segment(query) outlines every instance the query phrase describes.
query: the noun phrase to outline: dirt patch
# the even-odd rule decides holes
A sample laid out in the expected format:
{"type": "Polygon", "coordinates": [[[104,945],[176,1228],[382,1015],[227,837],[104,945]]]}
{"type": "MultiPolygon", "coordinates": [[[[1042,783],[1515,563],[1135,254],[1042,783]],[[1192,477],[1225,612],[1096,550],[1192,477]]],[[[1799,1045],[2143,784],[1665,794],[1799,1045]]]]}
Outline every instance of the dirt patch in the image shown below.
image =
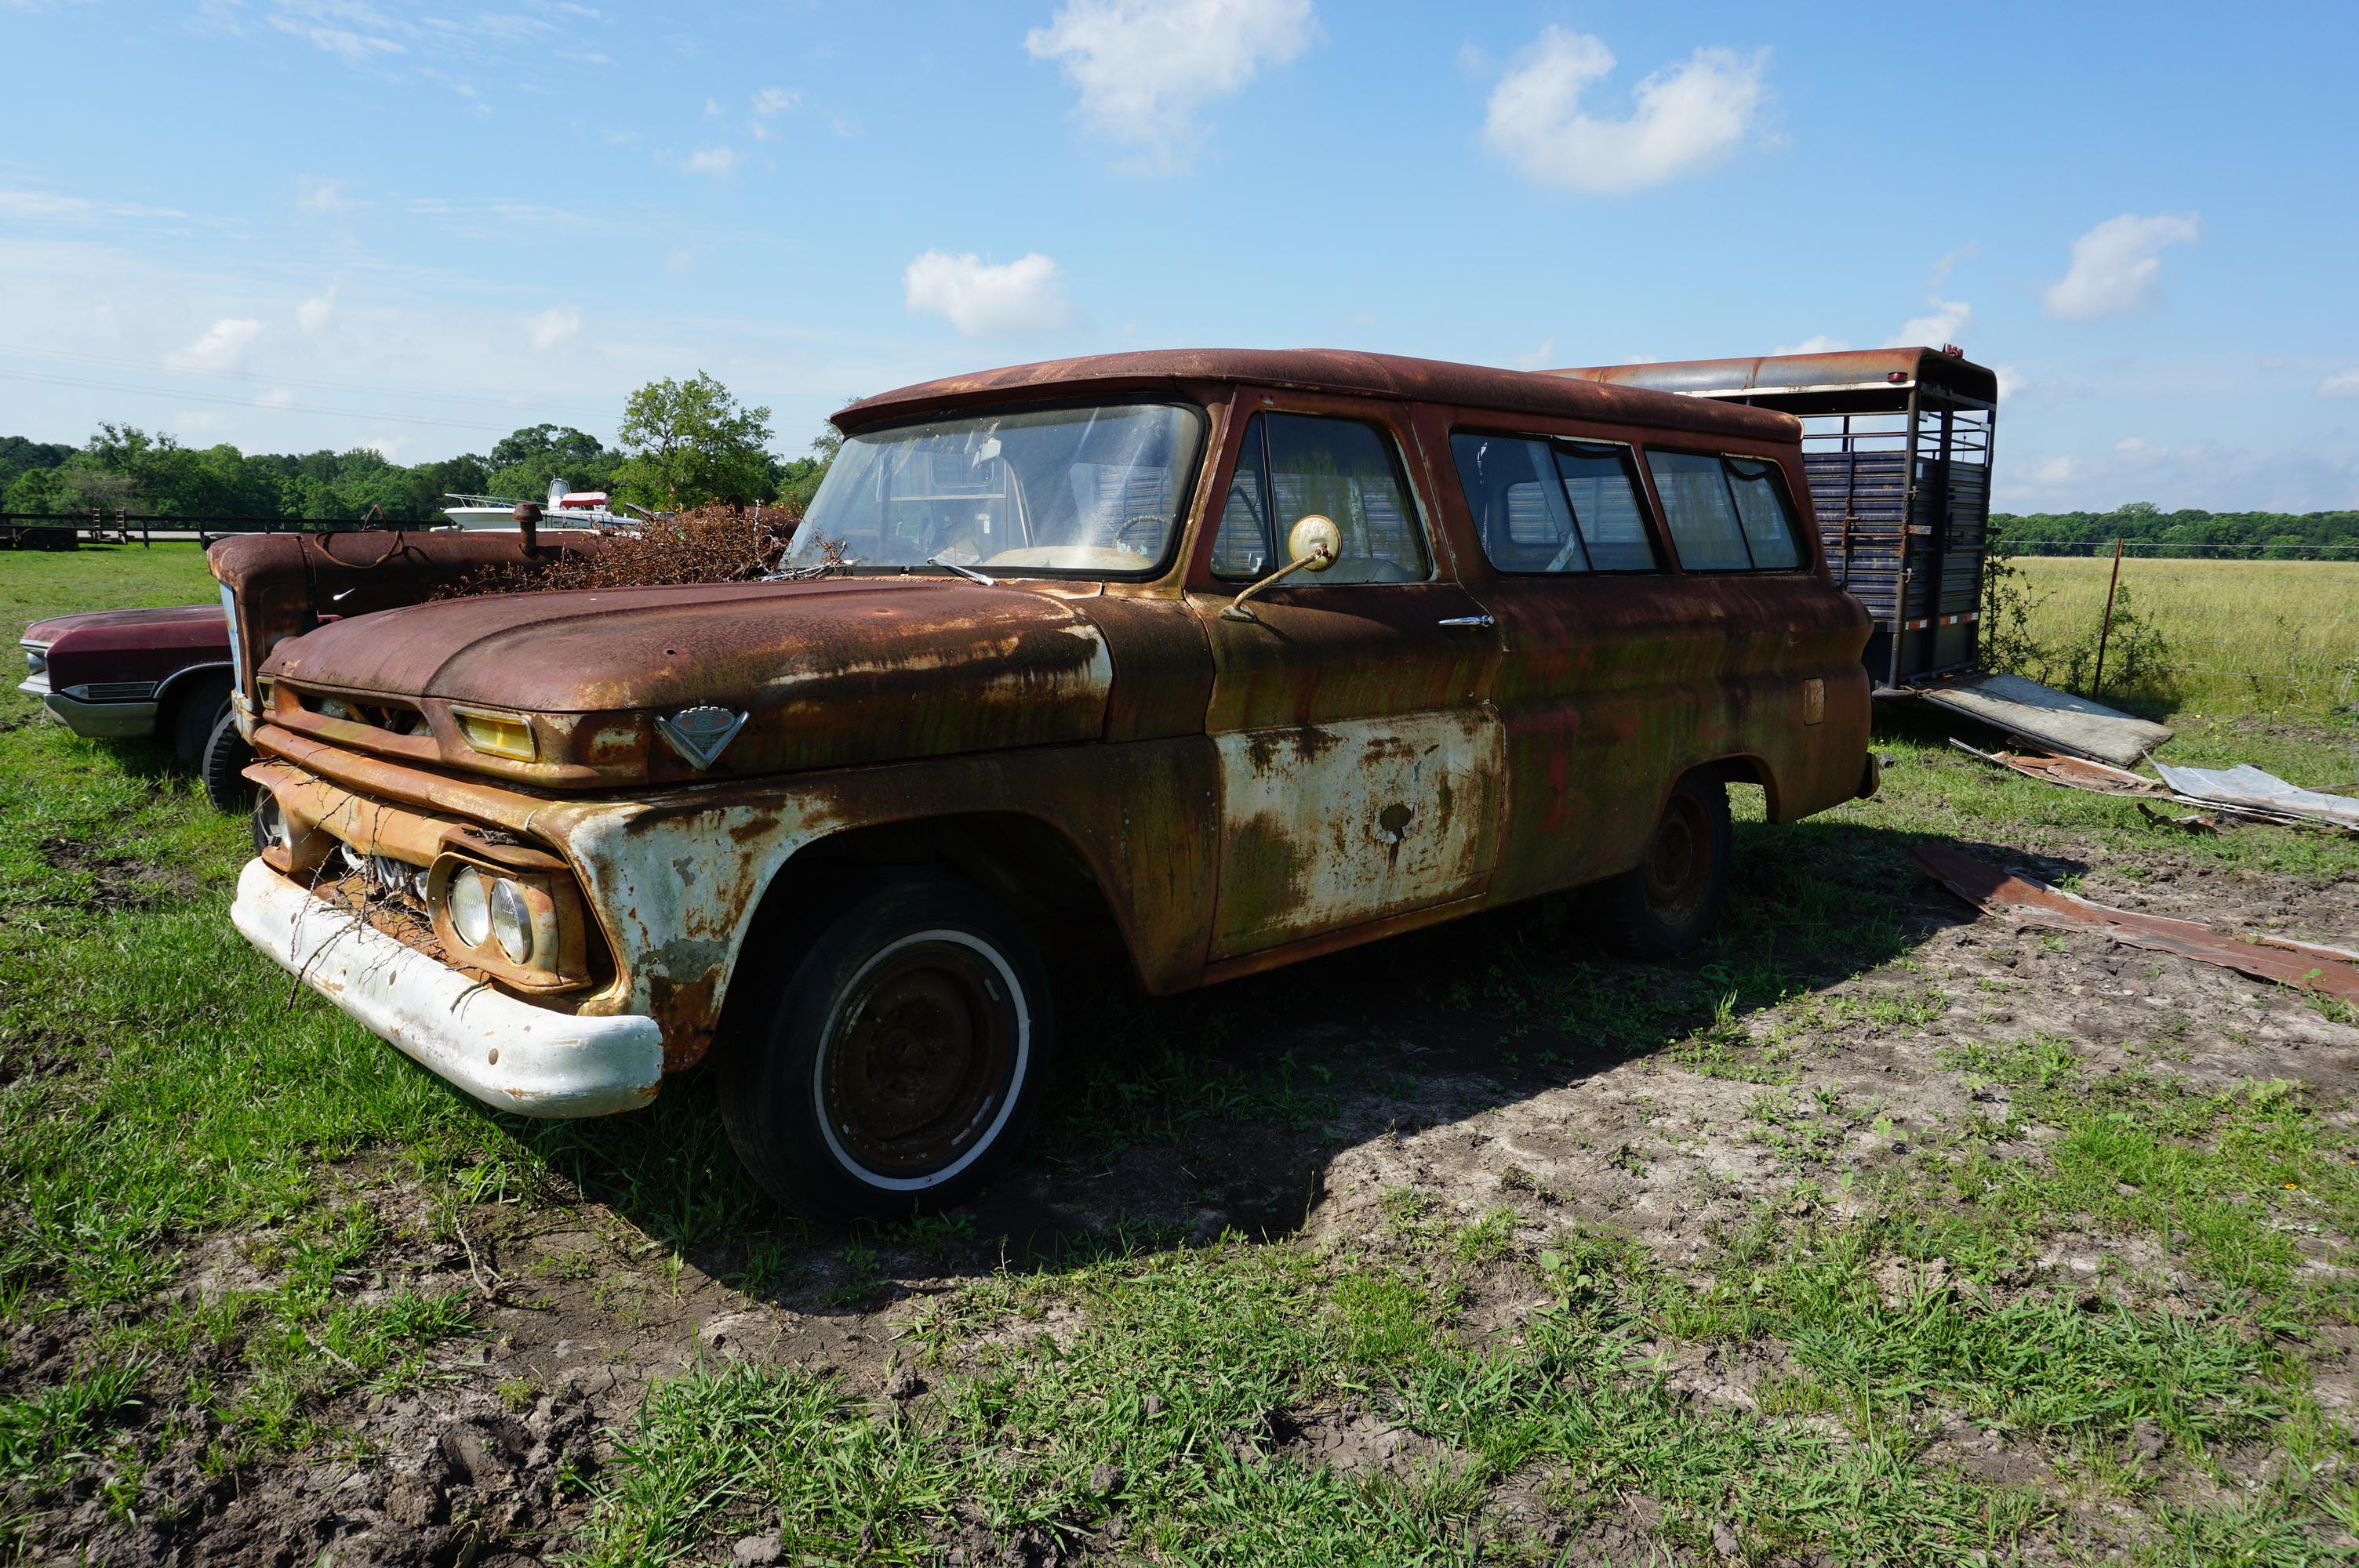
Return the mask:
{"type": "Polygon", "coordinates": [[[1355,1477],[1386,1476],[1404,1481],[1422,1480],[1441,1472],[1461,1469],[1469,1462],[1444,1444],[1414,1432],[1403,1422],[1380,1416],[1362,1407],[1288,1412],[1272,1420],[1273,1452],[1300,1463],[1328,1467],[1355,1477]]]}
{"type": "Polygon", "coordinates": [[[147,910],[187,902],[199,894],[200,885],[187,871],[175,868],[160,868],[129,855],[108,853],[93,840],[76,837],[58,837],[44,841],[38,847],[41,859],[51,869],[89,877],[91,888],[75,901],[80,906],[99,913],[147,910]]]}

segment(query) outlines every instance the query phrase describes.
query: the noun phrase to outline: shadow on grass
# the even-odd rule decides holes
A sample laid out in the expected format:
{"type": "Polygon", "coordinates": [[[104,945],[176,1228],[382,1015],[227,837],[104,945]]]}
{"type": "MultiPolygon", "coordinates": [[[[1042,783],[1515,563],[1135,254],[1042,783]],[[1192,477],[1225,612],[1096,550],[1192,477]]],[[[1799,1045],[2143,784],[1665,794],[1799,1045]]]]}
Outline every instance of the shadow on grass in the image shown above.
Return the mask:
{"type": "MultiPolygon", "coordinates": [[[[1835,818],[1777,827],[1739,823],[1730,908],[1720,935],[1680,962],[1649,967],[1612,958],[1587,935],[1583,892],[1555,895],[1193,993],[1158,1000],[1070,967],[1060,975],[1059,1058],[1038,1129],[990,1190],[950,1214],[842,1229],[804,1222],[774,1206],[736,1166],[706,1077],[676,1081],[651,1110],[589,1123],[506,1123],[528,1156],[712,1276],[801,1311],[867,1313],[939,1281],[999,1270],[1060,1271],[1115,1254],[1206,1240],[1225,1231],[1277,1239],[1302,1226],[1336,1153],[1369,1137],[1451,1124],[1668,1048],[1687,1056],[1732,1037],[1746,1014],[1887,965],[1938,931],[1973,918],[1919,873],[1905,851],[1919,836],[1835,818]]],[[[1970,851],[2019,860],[2016,852],[1967,843],[1970,851]]]]}

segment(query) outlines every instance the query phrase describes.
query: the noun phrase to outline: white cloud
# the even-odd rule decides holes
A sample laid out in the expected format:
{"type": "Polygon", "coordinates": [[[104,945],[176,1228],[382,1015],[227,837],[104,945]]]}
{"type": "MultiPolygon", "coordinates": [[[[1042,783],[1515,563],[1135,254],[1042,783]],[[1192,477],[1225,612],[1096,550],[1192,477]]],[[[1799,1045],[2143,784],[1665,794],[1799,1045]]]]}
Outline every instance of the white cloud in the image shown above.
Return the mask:
{"type": "Polygon", "coordinates": [[[258,395],[255,400],[257,406],[268,408],[282,408],[289,406],[294,403],[294,395],[291,389],[281,387],[267,390],[258,395]]]}
{"type": "Polygon", "coordinates": [[[2332,399],[2359,397],[2359,368],[2343,370],[2330,375],[2321,382],[2317,389],[2317,395],[2321,398],[2332,399]]]}
{"type": "Polygon", "coordinates": [[[2071,455],[2052,455],[2036,460],[2027,467],[2026,477],[2028,483],[2040,486],[2065,484],[2072,481],[2080,476],[2081,463],[2071,455]]]}
{"type": "Polygon", "coordinates": [[[1910,319],[1886,342],[1885,347],[1905,347],[1920,346],[1936,348],[1961,341],[1971,330],[1973,314],[1971,304],[1928,297],[1930,313],[1910,319]]]}
{"type": "Polygon", "coordinates": [[[357,0],[282,0],[282,9],[270,18],[273,27],[285,33],[303,38],[351,66],[359,66],[384,56],[405,52],[405,45],[385,35],[395,27],[389,20],[357,0]]]}
{"type": "Polygon", "coordinates": [[[799,104],[799,94],[776,86],[768,86],[754,94],[751,100],[752,117],[747,127],[757,140],[766,141],[772,139],[778,134],[769,122],[778,115],[794,109],[799,104]]]}
{"type": "Polygon", "coordinates": [[[1049,26],[1027,33],[1024,45],[1035,59],[1054,59],[1081,92],[1081,112],[1087,124],[1114,140],[1140,148],[1142,172],[1185,172],[1203,135],[1194,113],[1204,101],[1240,91],[1264,66],[1284,65],[1303,51],[1319,34],[1311,0],[1067,0],[1049,26]]]}
{"type": "Polygon", "coordinates": [[[527,335],[534,349],[544,351],[554,348],[578,334],[582,326],[582,318],[578,310],[570,306],[557,306],[528,318],[527,324],[527,335]]]}
{"type": "Polygon", "coordinates": [[[1996,385],[1996,392],[1999,402],[2005,404],[2023,392],[2030,384],[2029,380],[2022,375],[2014,364],[2003,362],[1992,367],[1996,385]]]}
{"type": "Polygon", "coordinates": [[[0,215],[29,221],[95,223],[106,220],[183,219],[187,215],[177,210],[67,196],[36,188],[0,188],[0,215]]]}
{"type": "Polygon", "coordinates": [[[262,322],[253,318],[224,318],[218,320],[191,343],[168,357],[167,362],[176,368],[199,371],[225,369],[234,365],[262,330],[262,322]]]}
{"type": "Polygon", "coordinates": [[[731,172],[737,164],[737,154],[733,147],[724,146],[697,150],[686,160],[684,166],[690,172],[721,176],[731,172]]]}
{"type": "Polygon", "coordinates": [[[1582,93],[1614,70],[1615,59],[1601,38],[1552,26],[1514,59],[1489,98],[1483,138],[1488,148],[1538,184],[1596,194],[1624,194],[1680,178],[1721,159],[1756,131],[1768,95],[1763,79],[1769,56],[1765,49],[1746,57],[1723,48],[1700,48],[1687,61],[1647,76],[1632,90],[1633,112],[1626,119],[1600,119],[1581,112],[1582,93]]]}
{"type": "Polygon", "coordinates": [[[1556,356],[1553,337],[1544,340],[1534,351],[1511,356],[1510,364],[1516,369],[1530,371],[1547,367],[1556,356]]]}
{"type": "Polygon", "coordinates": [[[668,276],[678,276],[689,269],[695,262],[696,253],[692,247],[683,245],[671,247],[667,253],[663,264],[664,271],[668,276]]]}
{"type": "Polygon", "coordinates": [[[909,263],[905,274],[905,300],[909,311],[942,315],[962,336],[1007,337],[1050,333],[1068,325],[1072,313],[1061,274],[1053,259],[1035,252],[1007,264],[987,264],[973,253],[955,255],[930,249],[909,263]]]}
{"type": "Polygon", "coordinates": [[[345,193],[342,180],[307,178],[299,180],[297,205],[303,211],[316,215],[326,216],[352,210],[361,204],[345,193]]]}
{"type": "Polygon", "coordinates": [[[1837,352],[1850,350],[1850,342],[1824,334],[1815,334],[1795,344],[1777,346],[1771,352],[1779,355],[1837,352]]]}
{"type": "Polygon", "coordinates": [[[2143,217],[2125,213],[2100,223],[2073,242],[2068,274],[2046,289],[2042,299],[2049,314],[2068,319],[2083,320],[2147,310],[2159,304],[2159,253],[2169,246],[2195,243],[2202,234],[2200,216],[2192,212],[2143,217]]]}
{"type": "Polygon", "coordinates": [[[705,113],[708,117],[720,117],[726,113],[724,105],[717,99],[708,97],[705,105],[705,113]]]}
{"type": "Polygon", "coordinates": [[[298,307],[296,316],[299,328],[306,333],[315,332],[324,326],[332,313],[338,286],[332,283],[328,288],[320,294],[305,297],[298,307]]]}

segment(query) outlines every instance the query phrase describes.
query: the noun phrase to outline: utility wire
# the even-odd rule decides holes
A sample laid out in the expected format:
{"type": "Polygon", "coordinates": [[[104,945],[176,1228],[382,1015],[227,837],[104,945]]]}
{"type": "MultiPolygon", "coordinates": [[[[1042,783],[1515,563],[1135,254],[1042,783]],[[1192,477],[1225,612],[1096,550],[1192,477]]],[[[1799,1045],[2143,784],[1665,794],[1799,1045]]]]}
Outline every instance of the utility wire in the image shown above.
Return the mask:
{"type": "MultiPolygon", "coordinates": [[[[440,403],[462,403],[506,409],[515,406],[508,400],[432,389],[412,390],[391,386],[352,384],[223,369],[218,370],[160,364],[128,358],[0,344],[0,354],[78,362],[169,375],[234,380],[261,384],[431,399],[440,403]]],[[[540,406],[569,407],[580,413],[592,406],[587,404],[552,405],[537,399],[540,406]]],[[[596,416],[602,419],[613,417],[614,408],[601,406],[596,416]]]]}
{"type": "Polygon", "coordinates": [[[0,378],[46,384],[97,389],[169,400],[194,401],[266,412],[283,411],[427,426],[473,431],[506,432],[518,427],[508,423],[440,418],[429,416],[339,408],[296,403],[266,403],[255,398],[238,397],[193,390],[149,387],[84,378],[0,369],[0,378]]]}

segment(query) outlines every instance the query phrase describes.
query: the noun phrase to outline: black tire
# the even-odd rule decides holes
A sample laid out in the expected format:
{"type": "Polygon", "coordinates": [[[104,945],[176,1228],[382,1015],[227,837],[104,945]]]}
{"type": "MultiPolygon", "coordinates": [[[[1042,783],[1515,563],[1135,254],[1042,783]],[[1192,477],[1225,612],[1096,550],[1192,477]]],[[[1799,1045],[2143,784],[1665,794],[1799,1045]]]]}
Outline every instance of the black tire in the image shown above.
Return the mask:
{"type": "Polygon", "coordinates": [[[1725,903],[1733,840],[1725,784],[1716,773],[1697,769],[1674,784],[1639,865],[1603,884],[1594,924],[1601,942],[1626,957],[1651,962],[1678,957],[1695,947],[1716,926],[1725,903]]]}
{"type": "Polygon", "coordinates": [[[244,814],[253,806],[254,786],[243,777],[243,770],[253,761],[253,752],[236,727],[234,710],[225,696],[196,766],[210,803],[223,812],[244,814]]]}
{"type": "Polygon", "coordinates": [[[229,702],[231,684],[226,673],[193,677],[172,693],[172,723],[171,737],[177,756],[182,763],[193,767],[200,764],[218,718],[229,702]]]}
{"type": "Polygon", "coordinates": [[[718,1087],[727,1132],[742,1162],[763,1187],[793,1211],[821,1219],[902,1216],[954,1206],[983,1184],[1027,1132],[1046,1075],[1052,1022],[1044,970],[1027,931],[973,886],[935,875],[899,875],[856,883],[842,914],[817,934],[783,981],[756,995],[720,1054],[718,1087]]]}

